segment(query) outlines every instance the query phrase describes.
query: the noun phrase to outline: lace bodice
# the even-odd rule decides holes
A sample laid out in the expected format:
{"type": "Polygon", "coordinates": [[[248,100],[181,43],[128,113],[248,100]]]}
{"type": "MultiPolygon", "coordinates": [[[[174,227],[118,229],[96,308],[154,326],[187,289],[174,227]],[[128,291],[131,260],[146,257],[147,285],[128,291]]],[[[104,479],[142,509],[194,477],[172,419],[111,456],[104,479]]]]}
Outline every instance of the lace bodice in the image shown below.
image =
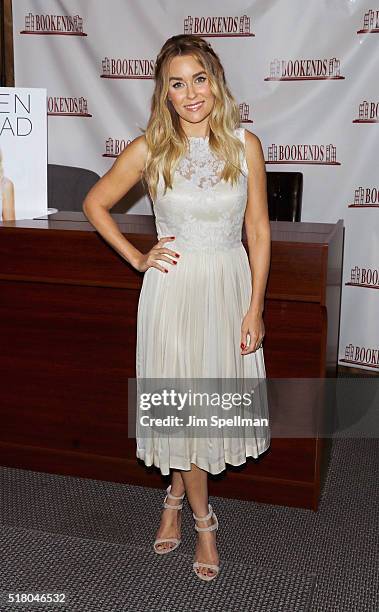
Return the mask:
{"type": "MultiPolygon", "coordinates": [[[[241,160],[242,173],[234,186],[220,178],[225,162],[216,158],[209,146],[209,138],[189,137],[189,151],[180,161],[174,173],[172,190],[168,189],[164,195],[164,182],[161,176],[159,180],[157,197],[154,203],[155,219],[158,239],[164,236],[175,236],[177,240],[166,243],[167,248],[179,247],[192,250],[203,249],[228,249],[240,246],[242,228],[247,199],[247,166],[245,154],[241,160]]],[[[234,131],[244,143],[244,128],[239,128],[234,131]]]]}
{"type": "Polygon", "coordinates": [[[209,188],[215,186],[219,181],[224,166],[224,162],[216,157],[211,151],[209,147],[209,141],[208,136],[206,139],[193,137],[189,139],[190,145],[190,149],[184,158],[180,162],[178,166],[177,171],[181,176],[192,183],[197,187],[202,188],[209,188]]]}

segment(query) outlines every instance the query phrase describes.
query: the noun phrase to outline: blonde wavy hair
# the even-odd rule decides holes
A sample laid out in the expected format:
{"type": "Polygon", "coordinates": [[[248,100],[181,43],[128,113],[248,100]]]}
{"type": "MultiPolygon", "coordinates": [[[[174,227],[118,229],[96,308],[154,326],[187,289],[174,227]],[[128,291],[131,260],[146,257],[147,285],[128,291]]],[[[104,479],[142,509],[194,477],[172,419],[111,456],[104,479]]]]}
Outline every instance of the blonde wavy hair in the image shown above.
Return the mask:
{"type": "Polygon", "coordinates": [[[226,181],[230,181],[232,185],[236,183],[242,170],[239,156],[244,152],[243,142],[233,134],[240,123],[240,115],[238,106],[227,85],[223,68],[217,55],[206,40],[197,35],[177,35],[168,39],[164,44],[156,59],[154,76],[155,86],[151,102],[151,113],[145,133],[148,150],[143,176],[152,200],[156,200],[158,180],[161,172],[165,183],[164,194],[172,185],[174,168],[188,149],[188,139],[180,123],[179,117],[168,97],[169,81],[169,64],[175,56],[191,55],[199,62],[207,74],[211,90],[215,98],[214,106],[209,118],[209,145],[214,154],[225,162],[221,176],[226,181]]]}

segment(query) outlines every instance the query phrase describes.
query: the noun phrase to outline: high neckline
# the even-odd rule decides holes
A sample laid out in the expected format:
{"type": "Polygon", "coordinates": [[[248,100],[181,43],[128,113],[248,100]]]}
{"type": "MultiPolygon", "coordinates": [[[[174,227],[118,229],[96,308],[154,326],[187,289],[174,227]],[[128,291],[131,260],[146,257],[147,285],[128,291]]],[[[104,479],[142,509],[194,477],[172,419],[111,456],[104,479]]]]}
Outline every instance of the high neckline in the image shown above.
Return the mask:
{"type": "Polygon", "coordinates": [[[203,141],[209,140],[209,136],[203,137],[188,136],[187,138],[190,140],[194,140],[203,141]]]}

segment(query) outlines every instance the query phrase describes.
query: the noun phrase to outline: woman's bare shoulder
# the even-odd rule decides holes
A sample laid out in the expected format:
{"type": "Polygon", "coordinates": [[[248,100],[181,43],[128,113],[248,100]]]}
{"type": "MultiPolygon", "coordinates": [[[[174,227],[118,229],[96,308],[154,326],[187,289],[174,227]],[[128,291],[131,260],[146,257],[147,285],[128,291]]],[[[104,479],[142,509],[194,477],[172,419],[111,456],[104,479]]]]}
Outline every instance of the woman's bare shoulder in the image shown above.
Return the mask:
{"type": "Polygon", "coordinates": [[[145,135],[142,135],[137,137],[128,144],[119,155],[112,169],[134,169],[137,171],[141,171],[145,166],[148,150],[145,135]]]}
{"type": "Polygon", "coordinates": [[[130,148],[130,152],[144,160],[146,159],[148,151],[148,148],[145,135],[143,134],[131,141],[127,148],[130,148]]]}
{"type": "Polygon", "coordinates": [[[248,163],[249,167],[259,167],[265,164],[263,149],[261,141],[259,137],[255,134],[246,129],[245,130],[245,142],[246,156],[248,163]]]}
{"type": "Polygon", "coordinates": [[[147,152],[147,144],[145,134],[142,134],[134,139],[130,144],[133,144],[134,146],[139,148],[147,152]]]}
{"type": "Polygon", "coordinates": [[[242,129],[244,129],[245,137],[245,141],[247,145],[251,148],[257,148],[261,147],[261,142],[258,136],[254,133],[250,131],[245,128],[242,129]]]}

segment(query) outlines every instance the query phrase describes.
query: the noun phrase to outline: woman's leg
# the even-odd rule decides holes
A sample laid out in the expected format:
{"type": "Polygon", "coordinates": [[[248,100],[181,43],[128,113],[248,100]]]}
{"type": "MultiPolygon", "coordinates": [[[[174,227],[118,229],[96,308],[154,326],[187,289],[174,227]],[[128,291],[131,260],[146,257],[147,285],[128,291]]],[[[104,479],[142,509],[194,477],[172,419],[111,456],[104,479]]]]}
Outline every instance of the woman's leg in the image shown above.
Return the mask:
{"type": "MultiPolygon", "coordinates": [[[[208,515],[208,472],[200,468],[194,464],[191,464],[191,471],[180,471],[183,479],[187,497],[194,514],[199,517],[208,515]]],[[[219,564],[219,558],[216,545],[216,530],[209,532],[197,532],[197,541],[196,546],[195,559],[200,562],[215,564],[219,564]]],[[[211,525],[215,522],[213,518],[203,521],[196,521],[197,527],[206,527],[211,525]]],[[[198,572],[211,576],[215,573],[211,568],[198,568],[198,572]]]]}
{"type": "MultiPolygon", "coordinates": [[[[156,538],[169,538],[173,537],[179,538],[180,534],[178,530],[177,519],[179,510],[163,508],[162,510],[160,526],[156,534],[156,538]]],[[[181,474],[180,470],[173,470],[171,481],[171,493],[175,496],[181,496],[185,491],[184,483],[181,474]]],[[[156,544],[156,548],[161,550],[172,547],[174,545],[169,542],[164,542],[162,543],[156,544]]],[[[168,497],[166,501],[168,505],[179,505],[180,500],[175,500],[168,497]]]]}

